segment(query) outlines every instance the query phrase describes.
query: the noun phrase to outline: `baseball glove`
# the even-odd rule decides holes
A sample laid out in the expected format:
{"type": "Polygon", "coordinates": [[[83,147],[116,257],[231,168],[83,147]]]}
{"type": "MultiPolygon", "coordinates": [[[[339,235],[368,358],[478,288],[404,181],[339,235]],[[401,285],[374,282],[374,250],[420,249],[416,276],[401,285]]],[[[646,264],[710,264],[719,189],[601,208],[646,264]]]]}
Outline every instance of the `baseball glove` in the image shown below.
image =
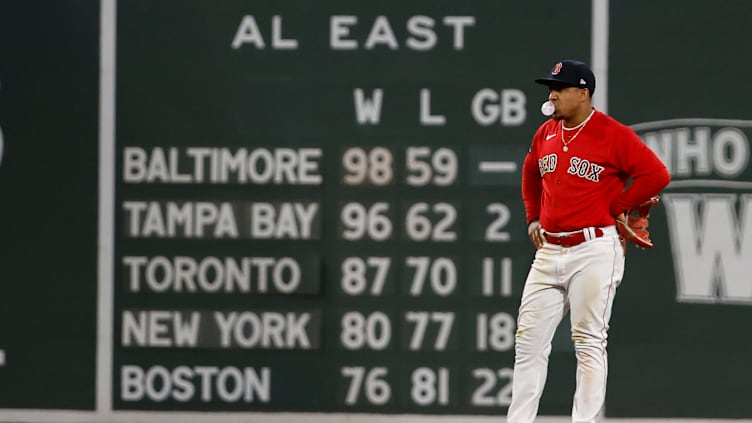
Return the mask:
{"type": "Polygon", "coordinates": [[[653,248],[653,244],[649,237],[650,235],[648,230],[649,222],[649,214],[652,207],[660,201],[659,197],[655,196],[646,201],[636,208],[627,211],[616,219],[616,223],[617,229],[622,239],[634,244],[638,247],[643,249],[648,248],[653,248]]]}

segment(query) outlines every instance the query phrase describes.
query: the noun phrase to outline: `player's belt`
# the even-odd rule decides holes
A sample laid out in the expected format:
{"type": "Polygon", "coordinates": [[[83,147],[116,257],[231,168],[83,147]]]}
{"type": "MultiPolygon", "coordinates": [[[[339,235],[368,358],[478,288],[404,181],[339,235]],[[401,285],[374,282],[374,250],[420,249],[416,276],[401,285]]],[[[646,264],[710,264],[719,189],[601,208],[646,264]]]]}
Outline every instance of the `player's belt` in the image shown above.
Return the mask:
{"type": "Polygon", "coordinates": [[[601,237],[605,234],[601,228],[589,227],[578,231],[559,233],[554,233],[544,232],[543,234],[547,242],[565,247],[570,247],[578,245],[586,241],[601,237]]]}

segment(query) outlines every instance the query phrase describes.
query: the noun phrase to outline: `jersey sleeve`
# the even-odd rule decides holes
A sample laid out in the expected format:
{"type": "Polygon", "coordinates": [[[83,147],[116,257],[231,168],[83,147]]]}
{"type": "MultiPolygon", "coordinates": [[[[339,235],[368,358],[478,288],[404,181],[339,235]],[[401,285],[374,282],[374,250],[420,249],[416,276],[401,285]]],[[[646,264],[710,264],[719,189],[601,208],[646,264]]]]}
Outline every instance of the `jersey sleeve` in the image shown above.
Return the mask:
{"type": "Polygon", "coordinates": [[[523,202],[525,207],[526,217],[527,224],[540,217],[541,205],[541,197],[543,189],[542,184],[542,180],[536,159],[537,155],[536,151],[539,139],[542,133],[542,126],[536,133],[533,138],[530,149],[523,161],[521,186],[523,202]]]}
{"type": "Polygon", "coordinates": [[[622,128],[623,134],[618,145],[621,170],[633,181],[628,188],[617,195],[610,206],[611,215],[616,216],[628,210],[635,208],[660,192],[670,181],[670,175],[665,165],[660,159],[637,135],[632,129],[626,126],[622,128]]]}

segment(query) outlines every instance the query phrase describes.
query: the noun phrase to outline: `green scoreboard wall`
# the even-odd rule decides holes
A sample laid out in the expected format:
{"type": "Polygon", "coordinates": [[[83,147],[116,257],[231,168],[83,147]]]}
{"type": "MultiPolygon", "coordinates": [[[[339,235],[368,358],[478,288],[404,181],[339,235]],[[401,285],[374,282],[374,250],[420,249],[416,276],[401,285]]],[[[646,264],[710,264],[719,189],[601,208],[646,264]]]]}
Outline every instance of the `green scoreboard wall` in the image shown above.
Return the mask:
{"type": "MultiPolygon", "coordinates": [[[[519,174],[532,134],[544,120],[538,109],[549,92],[533,82],[564,57],[593,63],[598,79],[595,106],[631,126],[668,166],[673,178],[652,218],[653,251],[628,250],[626,275],[616,297],[609,341],[610,377],[605,413],[615,417],[752,417],[747,394],[752,368],[746,364],[752,344],[743,327],[752,317],[752,239],[749,155],[752,118],[745,107],[743,83],[752,66],[742,47],[750,6],[741,0],[723,5],[637,2],[523,3],[486,1],[358,4],[343,1],[305,2],[93,1],[0,5],[0,237],[3,241],[0,270],[0,417],[10,421],[56,420],[66,410],[100,421],[131,411],[146,411],[157,420],[169,411],[235,413],[239,419],[289,412],[502,416],[510,402],[517,306],[534,250],[527,237],[519,174]]],[[[555,337],[541,414],[568,415],[574,388],[574,358],[566,320],[555,337]]]]}

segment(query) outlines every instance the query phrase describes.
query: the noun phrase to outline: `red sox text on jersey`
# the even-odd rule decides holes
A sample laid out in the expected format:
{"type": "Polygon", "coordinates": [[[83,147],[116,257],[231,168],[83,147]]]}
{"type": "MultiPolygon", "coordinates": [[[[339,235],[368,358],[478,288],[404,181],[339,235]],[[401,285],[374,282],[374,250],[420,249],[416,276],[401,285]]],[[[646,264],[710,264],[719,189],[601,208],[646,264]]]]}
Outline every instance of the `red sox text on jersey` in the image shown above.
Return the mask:
{"type": "MultiPolygon", "coordinates": [[[[599,182],[599,176],[605,167],[576,156],[570,159],[570,165],[567,171],[568,174],[577,176],[593,182],[599,182]]],[[[555,171],[558,160],[556,153],[545,156],[538,160],[539,169],[542,178],[547,173],[555,171]]]]}

